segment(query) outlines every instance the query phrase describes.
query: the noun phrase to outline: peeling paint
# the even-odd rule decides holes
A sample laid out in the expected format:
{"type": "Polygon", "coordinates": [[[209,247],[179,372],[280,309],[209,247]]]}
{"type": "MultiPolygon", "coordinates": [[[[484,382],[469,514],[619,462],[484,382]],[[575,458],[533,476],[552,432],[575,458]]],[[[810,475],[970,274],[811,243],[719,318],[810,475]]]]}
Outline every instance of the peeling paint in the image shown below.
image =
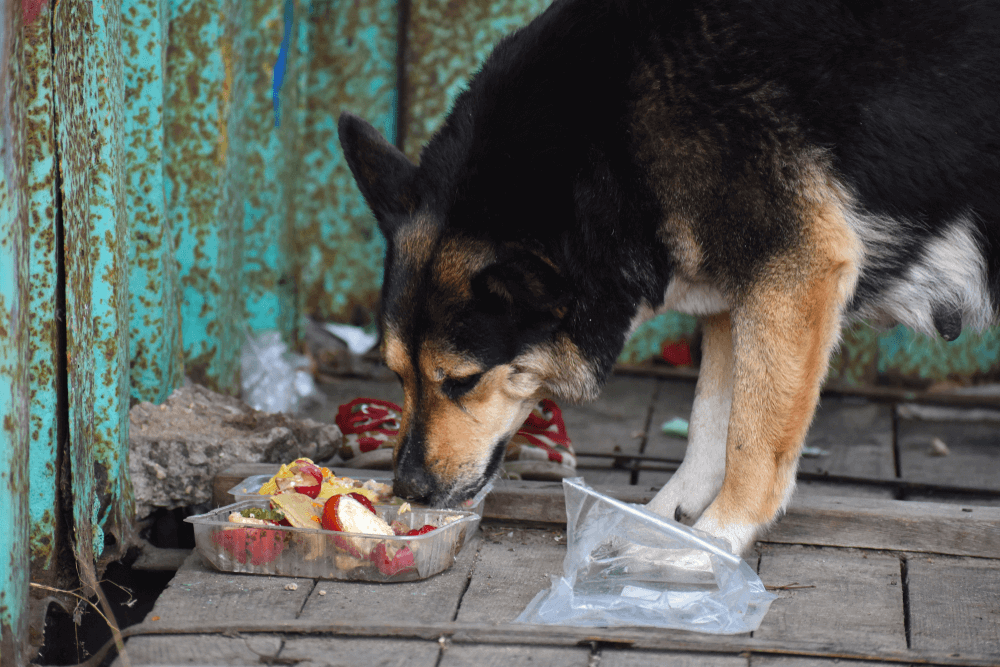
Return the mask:
{"type": "Polygon", "coordinates": [[[0,320],[0,480],[0,517],[4,518],[0,539],[0,661],[4,664],[26,664],[28,657],[27,607],[29,572],[29,550],[25,548],[29,537],[30,511],[29,507],[30,385],[29,315],[31,298],[28,281],[22,279],[29,271],[30,224],[29,213],[33,186],[32,163],[33,125],[29,108],[36,99],[31,63],[39,33],[33,26],[22,26],[19,16],[9,7],[0,5],[0,82],[10,85],[0,98],[0,168],[0,320]]]}
{"type": "Polygon", "coordinates": [[[123,0],[122,5],[122,44],[124,71],[124,137],[122,158],[127,166],[125,177],[125,203],[130,233],[129,258],[131,395],[136,400],[160,403],[183,381],[183,362],[180,321],[178,271],[174,239],[167,216],[164,177],[164,95],[168,8],[167,0],[123,0]]]}
{"type": "Polygon", "coordinates": [[[128,378],[128,231],[124,200],[123,123],[124,93],[119,4],[102,5],[81,0],[62,0],[55,7],[53,42],[55,46],[55,102],[59,119],[58,138],[62,191],[66,303],[66,345],[73,359],[67,368],[69,428],[69,457],[72,475],[74,545],[81,558],[109,557],[92,538],[96,528],[117,535],[120,548],[128,548],[134,503],[127,470],[129,385],[128,378]],[[96,526],[93,508],[95,500],[110,509],[103,526],[96,526]],[[95,480],[94,465],[101,465],[109,471],[104,480],[95,480]]]}
{"type": "Polygon", "coordinates": [[[299,184],[295,199],[297,253],[301,267],[298,282],[303,312],[315,318],[364,324],[371,321],[380,289],[384,242],[354,182],[338,143],[336,123],[340,112],[347,109],[371,121],[390,141],[395,141],[396,104],[397,4],[395,0],[313,1],[305,24],[308,71],[303,86],[302,152],[299,184]]]}

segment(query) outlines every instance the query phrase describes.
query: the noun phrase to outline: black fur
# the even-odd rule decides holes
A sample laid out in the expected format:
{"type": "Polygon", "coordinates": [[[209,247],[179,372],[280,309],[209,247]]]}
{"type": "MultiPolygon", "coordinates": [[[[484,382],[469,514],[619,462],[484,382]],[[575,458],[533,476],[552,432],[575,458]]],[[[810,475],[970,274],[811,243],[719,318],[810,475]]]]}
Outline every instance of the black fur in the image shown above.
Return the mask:
{"type": "MultiPolygon", "coordinates": [[[[444,325],[463,349],[489,364],[504,362],[557,329],[565,330],[604,375],[611,368],[640,304],[659,305],[676,262],[657,231],[670,214],[690,219],[709,279],[736,303],[767,259],[800,243],[801,223],[792,186],[796,160],[821,151],[828,155],[834,176],[855,194],[860,214],[893,219],[893,242],[879,247],[880,259],[862,274],[852,305],[855,310],[880,297],[960,215],[972,219],[988,266],[988,288],[994,304],[1000,303],[1000,28],[1000,3],[983,0],[814,1],[810,0],[558,0],[534,22],[500,42],[422,154],[419,170],[351,116],[341,120],[341,136],[350,165],[389,240],[383,300],[388,317],[408,324],[413,341],[444,325]],[[394,265],[392,234],[416,210],[428,211],[446,236],[462,236],[496,246],[501,260],[475,281],[473,302],[456,302],[445,287],[394,265]],[[545,295],[532,294],[524,273],[538,270],[540,256],[551,262],[545,295]],[[426,283],[417,302],[402,296],[416,281],[426,283]],[[490,279],[508,283],[507,290],[489,290],[490,279]]],[[[962,317],[935,307],[934,324],[949,339],[962,329],[962,317]]]]}

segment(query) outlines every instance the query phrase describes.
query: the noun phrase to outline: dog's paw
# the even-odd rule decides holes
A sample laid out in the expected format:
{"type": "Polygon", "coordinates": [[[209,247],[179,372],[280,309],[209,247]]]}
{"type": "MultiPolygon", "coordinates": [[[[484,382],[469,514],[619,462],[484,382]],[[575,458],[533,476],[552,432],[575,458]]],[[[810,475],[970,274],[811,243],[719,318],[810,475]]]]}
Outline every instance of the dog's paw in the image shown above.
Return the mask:
{"type": "Polygon", "coordinates": [[[721,479],[717,485],[714,479],[706,480],[695,475],[683,474],[684,470],[679,470],[648,504],[647,508],[663,517],[672,518],[680,523],[687,525],[693,525],[699,518],[705,509],[714,499],[721,484],[721,479]]]}
{"type": "Polygon", "coordinates": [[[716,518],[710,509],[692,526],[696,529],[723,540],[728,543],[730,552],[738,556],[746,553],[755,542],[758,534],[763,530],[763,526],[735,520],[727,521],[721,521],[716,518]]]}

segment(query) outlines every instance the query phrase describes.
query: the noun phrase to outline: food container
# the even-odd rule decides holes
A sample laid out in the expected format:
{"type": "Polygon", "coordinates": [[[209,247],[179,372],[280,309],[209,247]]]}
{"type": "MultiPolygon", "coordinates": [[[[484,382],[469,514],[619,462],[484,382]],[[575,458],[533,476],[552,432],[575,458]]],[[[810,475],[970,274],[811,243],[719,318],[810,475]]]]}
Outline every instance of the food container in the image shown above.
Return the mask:
{"type": "MultiPolygon", "coordinates": [[[[264,474],[247,477],[227,492],[233,496],[237,502],[270,497],[262,496],[258,493],[260,489],[272,476],[264,474]]],[[[462,511],[467,511],[482,516],[486,496],[491,492],[494,483],[490,481],[472,498],[466,501],[456,508],[462,511]]],[[[392,474],[385,475],[366,475],[362,481],[369,479],[391,485],[393,481],[392,474]]],[[[340,469],[343,474],[349,474],[349,470],[340,469]]]]}
{"type": "Polygon", "coordinates": [[[196,548],[213,566],[222,571],[266,575],[378,582],[399,582],[423,579],[449,569],[467,539],[477,528],[481,517],[473,513],[454,510],[415,509],[398,515],[399,506],[381,505],[376,508],[380,516],[388,522],[398,520],[415,529],[427,524],[438,526],[436,530],[417,536],[385,536],[280,526],[255,526],[228,522],[231,512],[254,507],[266,509],[270,506],[267,496],[253,500],[243,501],[184,519],[194,526],[196,548]]]}

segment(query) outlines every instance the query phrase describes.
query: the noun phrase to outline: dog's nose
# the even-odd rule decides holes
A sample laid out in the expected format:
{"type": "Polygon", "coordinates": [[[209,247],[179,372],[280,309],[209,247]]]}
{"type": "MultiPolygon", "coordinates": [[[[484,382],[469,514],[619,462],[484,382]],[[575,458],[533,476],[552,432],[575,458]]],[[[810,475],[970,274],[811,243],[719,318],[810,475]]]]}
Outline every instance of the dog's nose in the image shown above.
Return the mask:
{"type": "Polygon", "coordinates": [[[421,442],[407,435],[401,443],[395,466],[395,478],[393,486],[393,494],[409,501],[426,504],[435,490],[434,477],[424,469],[421,442]]]}
{"type": "Polygon", "coordinates": [[[427,504],[433,492],[433,480],[430,475],[421,468],[415,469],[397,470],[393,486],[394,495],[415,503],[427,504]]]}

